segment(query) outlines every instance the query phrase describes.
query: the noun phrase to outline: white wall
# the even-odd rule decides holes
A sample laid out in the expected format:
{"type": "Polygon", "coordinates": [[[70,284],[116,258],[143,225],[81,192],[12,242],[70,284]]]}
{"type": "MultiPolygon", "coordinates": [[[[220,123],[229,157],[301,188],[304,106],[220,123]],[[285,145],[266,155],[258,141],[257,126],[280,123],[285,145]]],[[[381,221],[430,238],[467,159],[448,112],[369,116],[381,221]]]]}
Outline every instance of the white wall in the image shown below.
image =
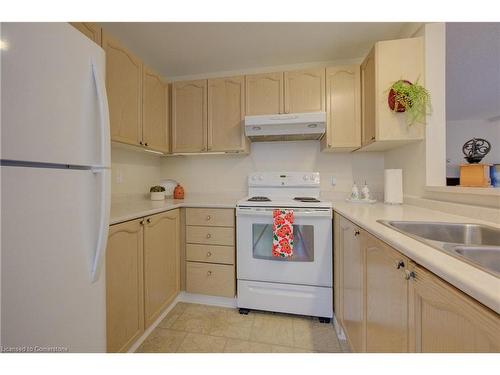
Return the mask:
{"type": "Polygon", "coordinates": [[[465,163],[462,147],[465,142],[473,138],[482,138],[488,140],[492,147],[490,152],[481,162],[491,164],[500,163],[500,119],[496,121],[477,120],[448,121],[447,126],[446,154],[447,156],[447,177],[459,177],[459,165],[465,163]]]}
{"type": "Polygon", "coordinates": [[[323,193],[346,195],[350,190],[354,181],[360,184],[366,181],[374,192],[383,193],[383,179],[384,159],[382,153],[342,153],[336,154],[320,153],[319,141],[300,141],[298,142],[273,142],[251,143],[251,155],[210,155],[180,156],[163,158],[161,172],[162,178],[172,178],[178,180],[185,188],[186,192],[201,193],[234,192],[247,194],[246,179],[249,173],[257,171],[316,171],[321,173],[321,189],[323,193]],[[331,185],[332,176],[336,178],[337,182],[336,187],[331,185]]]}
{"type": "Polygon", "coordinates": [[[125,146],[119,146],[113,145],[111,152],[112,170],[112,196],[131,194],[149,193],[149,188],[159,182],[161,173],[161,159],[153,154],[149,154],[143,151],[127,149],[125,146]],[[122,182],[117,182],[121,176],[122,182]]]}

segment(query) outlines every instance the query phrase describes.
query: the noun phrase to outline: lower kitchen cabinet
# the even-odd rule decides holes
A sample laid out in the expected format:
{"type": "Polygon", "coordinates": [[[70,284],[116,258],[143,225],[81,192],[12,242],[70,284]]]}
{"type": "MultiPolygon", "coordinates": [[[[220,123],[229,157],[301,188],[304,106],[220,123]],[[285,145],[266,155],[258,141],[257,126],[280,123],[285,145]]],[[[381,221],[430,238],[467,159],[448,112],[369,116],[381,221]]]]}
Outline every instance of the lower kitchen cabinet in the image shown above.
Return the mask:
{"type": "Polygon", "coordinates": [[[144,331],[144,296],[143,261],[143,230],[142,219],[111,226],[109,233],[106,257],[106,282],[107,332],[107,352],[125,352],[144,331]]]}
{"type": "Polygon", "coordinates": [[[106,260],[106,293],[107,315],[107,352],[126,352],[131,346],[174,300],[180,290],[180,227],[179,210],[173,210],[140,219],[112,225],[109,232],[106,260]]]}
{"type": "Polygon", "coordinates": [[[365,342],[364,313],[365,308],[364,305],[365,285],[364,278],[364,257],[361,245],[360,236],[361,232],[359,228],[349,221],[338,215],[339,221],[339,234],[341,246],[340,265],[342,269],[341,273],[341,277],[335,290],[335,294],[337,294],[339,285],[342,290],[339,296],[341,299],[340,305],[341,323],[345,329],[348,340],[354,351],[359,352],[364,351],[365,342]]]}
{"type": "Polygon", "coordinates": [[[416,264],[393,248],[335,212],[334,223],[334,302],[336,318],[344,330],[352,350],[356,352],[500,352],[500,315],[489,309],[422,267],[416,264]]]}
{"type": "Polygon", "coordinates": [[[363,230],[361,238],[361,247],[365,253],[366,267],[365,275],[366,279],[366,352],[408,352],[408,282],[406,273],[409,260],[391,247],[363,230]]]}
{"type": "Polygon", "coordinates": [[[411,269],[413,273],[409,286],[410,298],[409,302],[411,347],[411,352],[500,352],[500,315],[494,312],[436,276],[427,270],[417,265],[412,265],[411,269]]]}
{"type": "Polygon", "coordinates": [[[179,292],[180,288],[180,237],[179,233],[180,225],[179,210],[170,211],[147,218],[144,224],[144,270],[145,328],[148,328],[159,316],[164,309],[172,302],[179,292]]]}
{"type": "Polygon", "coordinates": [[[234,298],[236,291],[235,258],[235,209],[205,208],[187,208],[185,234],[186,241],[185,284],[188,293],[234,298]]]}

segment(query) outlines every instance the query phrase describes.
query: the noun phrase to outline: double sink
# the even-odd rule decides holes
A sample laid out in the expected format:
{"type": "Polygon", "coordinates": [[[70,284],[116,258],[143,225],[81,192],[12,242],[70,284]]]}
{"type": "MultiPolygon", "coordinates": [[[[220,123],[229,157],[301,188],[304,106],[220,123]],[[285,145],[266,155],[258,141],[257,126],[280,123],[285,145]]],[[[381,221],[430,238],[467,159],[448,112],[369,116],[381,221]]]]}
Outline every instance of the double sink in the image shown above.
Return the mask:
{"type": "Polygon", "coordinates": [[[456,257],[500,278],[500,229],[480,224],[435,222],[403,221],[376,220],[381,224],[400,232],[428,245],[456,257]]]}

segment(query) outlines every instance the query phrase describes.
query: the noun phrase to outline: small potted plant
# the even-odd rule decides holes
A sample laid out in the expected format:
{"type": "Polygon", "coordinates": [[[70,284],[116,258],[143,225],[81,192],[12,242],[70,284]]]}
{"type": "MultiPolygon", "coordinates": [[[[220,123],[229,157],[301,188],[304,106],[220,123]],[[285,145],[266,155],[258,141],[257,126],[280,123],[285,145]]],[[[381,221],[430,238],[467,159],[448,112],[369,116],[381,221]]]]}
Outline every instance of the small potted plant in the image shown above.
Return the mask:
{"type": "Polygon", "coordinates": [[[395,112],[406,112],[407,124],[411,125],[417,122],[421,123],[425,123],[425,117],[431,111],[430,99],[430,95],[426,88],[418,84],[418,79],[415,83],[405,80],[399,80],[390,85],[388,97],[388,104],[390,109],[395,112]]]}
{"type": "Polygon", "coordinates": [[[156,201],[165,199],[165,188],[162,186],[157,185],[150,188],[150,190],[151,200],[155,200],[156,201]]]}

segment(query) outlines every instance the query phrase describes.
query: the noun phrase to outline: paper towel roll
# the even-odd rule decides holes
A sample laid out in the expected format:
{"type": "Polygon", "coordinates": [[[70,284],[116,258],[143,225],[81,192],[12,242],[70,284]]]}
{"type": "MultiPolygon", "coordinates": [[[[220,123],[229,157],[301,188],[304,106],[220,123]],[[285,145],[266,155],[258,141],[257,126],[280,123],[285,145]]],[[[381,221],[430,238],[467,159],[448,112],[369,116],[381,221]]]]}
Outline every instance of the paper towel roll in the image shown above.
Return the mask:
{"type": "Polygon", "coordinates": [[[390,204],[403,204],[403,188],[402,173],[402,169],[385,169],[384,174],[384,202],[390,204]]]}

